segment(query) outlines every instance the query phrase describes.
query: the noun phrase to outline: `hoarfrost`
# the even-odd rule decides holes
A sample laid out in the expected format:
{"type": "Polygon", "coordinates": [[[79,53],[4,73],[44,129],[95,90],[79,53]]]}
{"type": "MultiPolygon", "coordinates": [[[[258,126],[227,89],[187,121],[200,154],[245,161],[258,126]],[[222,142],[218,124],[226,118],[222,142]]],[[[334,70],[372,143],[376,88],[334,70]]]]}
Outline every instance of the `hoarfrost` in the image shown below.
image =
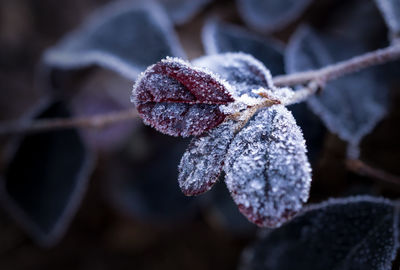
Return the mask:
{"type": "Polygon", "coordinates": [[[224,113],[219,110],[219,105],[230,103],[234,101],[230,93],[231,86],[225,81],[217,75],[206,69],[192,66],[188,63],[180,59],[169,57],[151,66],[140,75],[134,87],[132,95],[132,99],[145,123],[150,125],[159,131],[169,135],[186,137],[192,135],[199,135],[210,129],[215,127],[222,123],[226,116],[224,113]]]}
{"type": "Polygon", "coordinates": [[[342,270],[358,269],[373,270],[390,270],[399,245],[398,234],[398,209],[388,200],[366,196],[358,196],[344,199],[334,199],[309,207],[307,211],[296,217],[289,223],[277,229],[263,235],[252,247],[247,249],[242,255],[241,270],[270,270],[293,269],[304,270],[308,269],[321,270],[329,269],[342,270]]]}
{"type": "Polygon", "coordinates": [[[236,136],[230,145],[224,167],[226,174],[226,184],[240,211],[251,221],[260,226],[275,227],[279,226],[299,210],[308,199],[311,179],[311,170],[307,158],[305,144],[301,130],[297,125],[291,113],[283,105],[276,105],[269,108],[261,110],[254,117],[236,136]]]}
{"type": "Polygon", "coordinates": [[[223,123],[203,136],[197,137],[193,139],[183,156],[179,166],[179,173],[178,182],[184,194],[188,196],[197,195],[208,191],[217,181],[221,173],[223,164],[229,145],[233,138],[237,123],[230,120],[223,123]]]}

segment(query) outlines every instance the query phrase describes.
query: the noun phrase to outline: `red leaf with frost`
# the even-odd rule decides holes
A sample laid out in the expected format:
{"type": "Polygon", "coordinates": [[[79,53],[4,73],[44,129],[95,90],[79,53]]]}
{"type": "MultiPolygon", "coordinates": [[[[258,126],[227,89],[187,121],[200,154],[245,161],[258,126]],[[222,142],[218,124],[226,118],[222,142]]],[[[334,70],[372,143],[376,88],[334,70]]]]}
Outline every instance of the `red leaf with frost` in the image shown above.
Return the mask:
{"type": "Polygon", "coordinates": [[[225,105],[234,101],[228,90],[230,86],[216,75],[204,69],[192,66],[188,63],[182,60],[175,58],[167,58],[150,67],[140,76],[133,89],[133,99],[138,111],[144,122],[161,132],[169,135],[186,137],[192,135],[199,135],[223,122],[226,116],[219,108],[220,105],[225,105]]]}

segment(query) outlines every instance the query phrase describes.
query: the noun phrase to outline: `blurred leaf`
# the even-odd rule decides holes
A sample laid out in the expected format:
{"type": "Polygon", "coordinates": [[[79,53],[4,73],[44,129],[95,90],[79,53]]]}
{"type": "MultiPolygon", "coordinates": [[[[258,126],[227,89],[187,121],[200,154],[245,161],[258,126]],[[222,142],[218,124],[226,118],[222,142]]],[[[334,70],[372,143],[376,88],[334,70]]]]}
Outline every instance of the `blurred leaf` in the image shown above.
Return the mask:
{"type": "Polygon", "coordinates": [[[345,270],[349,269],[378,270],[390,270],[399,245],[398,234],[398,210],[389,200],[365,196],[342,199],[334,199],[311,207],[304,213],[295,218],[289,223],[278,229],[268,232],[243,254],[241,269],[264,270],[270,270],[296,269],[300,270],[335,269],[345,270]]]}
{"type": "Polygon", "coordinates": [[[43,57],[43,63],[51,68],[70,69],[77,69],[93,65],[98,65],[104,68],[110,69],[130,79],[135,79],[137,75],[149,65],[166,56],[185,56],[172,27],[162,8],[152,1],[135,1],[127,2],[121,1],[109,5],[95,13],[82,27],[66,36],[54,47],[46,51],[43,57]]]}
{"type": "Polygon", "coordinates": [[[393,34],[398,38],[399,38],[400,32],[400,1],[398,0],[375,0],[375,1],[383,16],[388,26],[393,34]]]}
{"type": "MultiPolygon", "coordinates": [[[[322,120],[331,132],[338,134],[342,139],[350,143],[351,146],[358,146],[362,138],[372,130],[379,121],[383,118],[387,111],[390,76],[392,72],[386,73],[382,67],[374,67],[349,75],[343,77],[328,83],[321,94],[313,97],[309,98],[308,103],[310,107],[322,120]]],[[[285,60],[288,73],[310,70],[324,67],[340,60],[344,50],[348,53],[361,50],[352,46],[352,43],[345,39],[334,39],[330,37],[328,46],[328,40],[323,36],[314,32],[309,27],[301,27],[292,38],[288,47],[285,60]]],[[[358,156],[357,152],[350,155],[358,156]]]]}
{"type": "MultiPolygon", "coordinates": [[[[81,117],[96,115],[107,113],[116,112],[128,109],[132,107],[129,97],[132,84],[129,80],[121,77],[110,71],[101,69],[97,69],[81,82],[76,84],[74,88],[78,90],[78,94],[74,95],[70,102],[71,110],[74,116],[81,117]]],[[[110,126],[99,129],[82,129],[82,135],[86,143],[94,149],[107,152],[115,151],[124,145],[134,129],[139,123],[139,119],[131,119],[133,120],[124,121],[120,123],[116,123],[110,126]]]]}
{"type": "MultiPolygon", "coordinates": [[[[74,215],[79,205],[86,188],[93,161],[92,155],[88,152],[77,131],[72,129],[50,131],[38,134],[26,135],[21,141],[5,173],[5,179],[2,184],[0,197],[9,211],[33,238],[42,245],[51,245],[61,238],[74,215]]],[[[60,103],[54,103],[39,114],[37,118],[69,117],[70,115],[64,104],[60,103]]]]}
{"type": "Polygon", "coordinates": [[[187,22],[198,13],[201,9],[213,0],[158,0],[165,9],[171,19],[174,23],[179,25],[187,22]]]}
{"type": "Polygon", "coordinates": [[[243,52],[251,55],[264,64],[270,70],[273,75],[283,74],[284,70],[283,45],[279,42],[272,39],[268,39],[256,34],[252,33],[245,29],[238,26],[227,23],[214,19],[208,20],[203,29],[203,43],[206,53],[211,55],[226,52],[243,52]]]}
{"type": "Polygon", "coordinates": [[[311,2],[311,0],[237,0],[238,10],[243,20],[251,27],[257,30],[262,31],[270,32],[282,29],[284,27],[295,20],[301,15],[311,2]]]}
{"type": "MultiPolygon", "coordinates": [[[[147,145],[146,151],[144,156],[135,160],[131,159],[127,153],[121,153],[116,157],[112,159],[106,169],[105,175],[107,182],[106,191],[114,205],[128,215],[138,220],[160,226],[169,225],[173,225],[186,220],[194,216],[197,205],[197,200],[183,195],[177,183],[178,175],[177,165],[189,142],[189,139],[176,138],[164,135],[150,128],[144,127],[144,141],[132,142],[129,151],[134,152],[143,145],[147,145]]],[[[135,138],[139,135],[135,134],[135,138]]]]}

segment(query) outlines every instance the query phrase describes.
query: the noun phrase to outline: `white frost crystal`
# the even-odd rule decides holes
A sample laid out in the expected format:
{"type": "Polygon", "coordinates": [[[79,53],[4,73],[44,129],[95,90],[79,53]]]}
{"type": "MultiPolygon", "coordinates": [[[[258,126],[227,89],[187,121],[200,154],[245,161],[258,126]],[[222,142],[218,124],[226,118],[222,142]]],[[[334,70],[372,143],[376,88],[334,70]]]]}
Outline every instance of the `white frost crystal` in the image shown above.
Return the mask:
{"type": "Polygon", "coordinates": [[[230,145],[224,167],[226,174],[226,184],[241,212],[250,220],[260,226],[274,227],[279,226],[292,215],[301,209],[303,204],[308,200],[311,178],[311,170],[307,159],[305,144],[302,133],[291,113],[283,105],[277,105],[260,111],[254,117],[236,136],[230,145]]]}
{"type": "Polygon", "coordinates": [[[179,173],[178,180],[180,187],[185,195],[196,195],[208,191],[217,181],[222,170],[223,163],[229,145],[233,138],[236,125],[235,121],[227,121],[209,132],[204,136],[194,138],[182,158],[179,167],[179,173]]]}

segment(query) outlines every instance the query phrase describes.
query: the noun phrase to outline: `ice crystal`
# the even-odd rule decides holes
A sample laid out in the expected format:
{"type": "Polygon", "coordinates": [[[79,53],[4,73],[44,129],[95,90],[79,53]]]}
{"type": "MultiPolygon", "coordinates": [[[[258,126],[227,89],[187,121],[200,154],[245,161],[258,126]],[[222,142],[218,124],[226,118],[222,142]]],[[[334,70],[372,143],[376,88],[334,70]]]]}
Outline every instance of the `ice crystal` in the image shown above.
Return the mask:
{"type": "Polygon", "coordinates": [[[259,61],[250,55],[242,53],[225,53],[221,54],[206,56],[193,60],[193,65],[206,68],[218,74],[231,85],[231,94],[236,97],[240,97],[244,94],[254,97],[259,98],[257,94],[252,93],[252,90],[258,89],[261,87],[266,89],[270,89],[274,88],[271,75],[268,69],[259,61]]]}
{"type": "Polygon", "coordinates": [[[179,166],[179,173],[178,182],[184,194],[189,196],[203,193],[209,190],[217,181],[221,173],[223,164],[230,142],[232,141],[237,123],[230,121],[226,121],[203,136],[194,138],[183,156],[179,166]]]}
{"type": "Polygon", "coordinates": [[[230,84],[220,78],[215,74],[205,69],[195,67],[184,61],[177,58],[167,58],[150,67],[146,71],[141,74],[133,89],[132,99],[145,123],[150,125],[159,131],[169,135],[186,137],[192,135],[199,135],[208,130],[217,126],[225,119],[226,115],[220,111],[219,105],[223,104],[227,104],[234,101],[230,93],[230,84]]]}
{"type": "Polygon", "coordinates": [[[242,213],[250,220],[260,226],[276,227],[280,225],[301,208],[308,198],[311,178],[310,166],[307,160],[305,144],[301,131],[290,112],[281,104],[259,111],[251,121],[236,135],[229,148],[224,166],[226,177],[225,181],[232,196],[242,213]]]}
{"type": "Polygon", "coordinates": [[[246,250],[242,257],[241,270],[270,270],[292,269],[305,270],[313,269],[317,270],[334,269],[347,270],[354,269],[377,270],[390,270],[399,245],[398,234],[398,212],[390,201],[384,199],[364,196],[330,200],[321,204],[313,206],[284,226],[280,228],[265,234],[251,248],[246,250]]]}

